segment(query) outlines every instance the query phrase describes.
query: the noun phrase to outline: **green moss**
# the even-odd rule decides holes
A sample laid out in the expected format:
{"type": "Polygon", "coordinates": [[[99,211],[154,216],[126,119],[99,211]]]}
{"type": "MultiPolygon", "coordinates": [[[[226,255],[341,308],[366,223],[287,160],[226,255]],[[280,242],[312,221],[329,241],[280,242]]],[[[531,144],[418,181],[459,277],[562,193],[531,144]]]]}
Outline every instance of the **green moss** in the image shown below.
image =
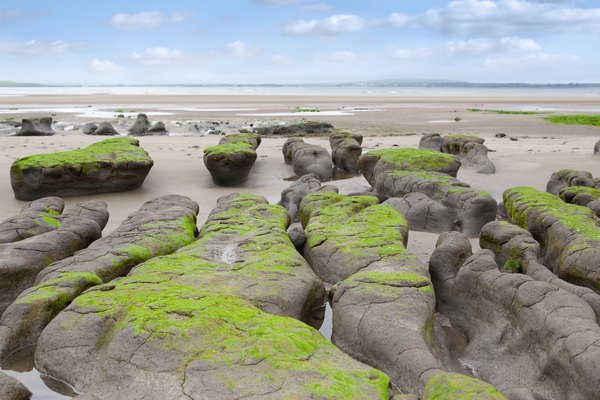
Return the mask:
{"type": "Polygon", "coordinates": [[[410,148],[390,148],[371,151],[364,154],[364,157],[374,156],[379,158],[383,161],[395,164],[399,169],[417,171],[445,171],[454,168],[458,169],[457,163],[459,163],[458,159],[453,155],[430,150],[421,150],[410,148]]]}
{"type": "Polygon", "coordinates": [[[469,108],[467,111],[472,112],[480,112],[498,114],[519,115],[534,115],[543,114],[539,112],[523,111],[499,110],[487,109],[485,109],[469,108]]]}
{"type": "Polygon", "coordinates": [[[452,373],[444,373],[436,375],[429,379],[424,391],[424,400],[507,400],[498,390],[488,383],[477,379],[460,374],[452,373]]]}
{"type": "Polygon", "coordinates": [[[55,218],[58,213],[44,213],[40,215],[40,216],[44,223],[48,225],[57,229],[61,227],[61,223],[59,219],[55,218]]]}
{"type": "Polygon", "coordinates": [[[12,165],[11,172],[17,174],[24,170],[31,168],[49,168],[69,166],[81,169],[84,174],[96,170],[99,163],[108,162],[122,163],[137,162],[153,163],[146,152],[140,147],[137,139],[129,138],[112,138],[91,145],[85,148],[70,151],[28,156],[15,161],[12,165]]]}
{"type": "Polygon", "coordinates": [[[450,195],[462,196],[463,195],[470,195],[474,194],[481,197],[486,197],[490,198],[492,196],[487,192],[474,189],[468,185],[448,175],[441,173],[437,173],[433,171],[392,171],[389,175],[393,177],[400,177],[413,176],[418,179],[428,181],[437,188],[427,195],[435,199],[442,200],[442,197],[450,195]],[[435,196],[436,192],[439,196],[435,196]]]}
{"type": "Polygon", "coordinates": [[[295,107],[292,111],[296,113],[305,112],[313,112],[317,113],[321,111],[317,108],[311,108],[295,107]]]}
{"type": "Polygon", "coordinates": [[[521,260],[512,258],[507,260],[504,264],[501,269],[502,272],[515,273],[520,273],[522,269],[522,264],[521,260]]]}
{"type": "Polygon", "coordinates": [[[578,114],[580,115],[556,115],[543,118],[552,123],[558,124],[579,125],[583,125],[600,126],[600,114],[596,114],[588,115],[578,114]]]}
{"type": "Polygon", "coordinates": [[[595,199],[600,199],[600,189],[592,187],[578,186],[572,186],[563,190],[560,194],[560,198],[564,200],[566,196],[585,195],[595,199]]]}
{"type": "Polygon", "coordinates": [[[472,142],[477,142],[483,140],[480,137],[471,135],[466,135],[452,134],[454,135],[449,135],[445,137],[446,139],[451,140],[457,141],[472,142]]]}
{"type": "Polygon", "coordinates": [[[219,145],[209,147],[204,149],[204,156],[228,155],[245,152],[252,153],[256,152],[252,145],[246,142],[233,142],[230,143],[219,145]]]}

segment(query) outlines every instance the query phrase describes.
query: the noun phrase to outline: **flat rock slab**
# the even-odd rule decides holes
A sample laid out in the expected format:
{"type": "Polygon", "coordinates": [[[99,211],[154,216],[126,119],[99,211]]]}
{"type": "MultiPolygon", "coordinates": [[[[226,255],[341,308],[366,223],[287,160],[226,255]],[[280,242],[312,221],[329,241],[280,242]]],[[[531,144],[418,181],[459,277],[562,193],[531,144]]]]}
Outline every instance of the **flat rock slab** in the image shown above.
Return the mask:
{"type": "Polygon", "coordinates": [[[206,167],[209,171],[214,183],[221,186],[234,186],[244,183],[248,178],[249,173],[253,165],[257,158],[256,150],[261,142],[260,136],[250,133],[241,133],[226,136],[220,140],[219,145],[205,148],[203,160],[206,167]]]}
{"type": "Polygon", "coordinates": [[[47,324],[74,299],[87,289],[126,275],[135,266],[151,258],[171,253],[195,240],[197,232],[196,223],[196,216],[199,210],[197,203],[184,196],[168,195],[145,202],[140,209],[127,217],[119,227],[107,236],[97,240],[88,247],[78,252],[73,256],[53,263],[39,273],[32,288],[24,292],[9,306],[0,319],[0,366],[11,367],[13,363],[20,363],[26,360],[33,362],[33,357],[38,337],[47,324]]]}
{"type": "Polygon", "coordinates": [[[295,318],[305,319],[317,304],[321,305],[325,295],[323,284],[297,252],[286,234],[288,219],[286,211],[280,206],[269,205],[266,199],[251,195],[231,195],[220,199],[201,231],[201,239],[171,255],[155,258],[135,268],[126,278],[88,290],[55,318],[42,333],[36,353],[36,366],[41,372],[71,385],[77,392],[103,399],[224,399],[241,398],[270,399],[293,398],[325,398],[388,399],[389,380],[383,373],[355,361],[340,351],[315,330],[295,318]]]}
{"type": "Polygon", "coordinates": [[[92,144],[86,148],[71,151],[36,155],[21,158],[13,163],[10,170],[11,184],[16,198],[20,200],[33,200],[48,196],[78,196],[102,193],[120,192],[134,189],[142,185],[153,164],[152,160],[146,151],[140,147],[138,139],[128,138],[114,138],[92,144]]]}

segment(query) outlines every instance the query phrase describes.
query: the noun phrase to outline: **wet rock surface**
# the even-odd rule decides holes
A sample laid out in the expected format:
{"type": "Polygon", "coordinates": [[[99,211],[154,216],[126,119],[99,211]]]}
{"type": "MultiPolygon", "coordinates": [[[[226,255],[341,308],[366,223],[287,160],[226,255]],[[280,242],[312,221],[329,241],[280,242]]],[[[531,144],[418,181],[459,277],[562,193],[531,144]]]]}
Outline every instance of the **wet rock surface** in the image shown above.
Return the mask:
{"type": "Polygon", "coordinates": [[[16,198],[20,200],[32,200],[48,196],[74,196],[125,191],[134,189],[142,185],[153,164],[152,158],[140,147],[138,139],[128,138],[114,138],[95,143],[83,149],[64,152],[35,155],[22,158],[13,163],[10,170],[11,184],[16,198]]]}
{"type": "Polygon", "coordinates": [[[259,135],[248,133],[235,134],[229,135],[222,138],[217,146],[207,147],[204,151],[204,164],[209,171],[214,183],[221,186],[234,186],[244,183],[248,178],[249,173],[253,165],[257,158],[256,150],[261,143],[261,139],[259,135]]]}
{"type": "Polygon", "coordinates": [[[306,143],[300,138],[290,138],[284,143],[282,151],[285,163],[292,165],[295,175],[299,177],[309,174],[315,174],[321,182],[330,181],[332,178],[332,158],[328,151],[322,147],[315,145],[306,143]]]}
{"type": "Polygon", "coordinates": [[[303,122],[287,125],[280,125],[261,127],[256,127],[253,131],[263,137],[275,136],[282,137],[302,136],[313,135],[325,135],[331,133],[334,128],[332,124],[326,122],[310,121],[303,121],[303,122]]]}

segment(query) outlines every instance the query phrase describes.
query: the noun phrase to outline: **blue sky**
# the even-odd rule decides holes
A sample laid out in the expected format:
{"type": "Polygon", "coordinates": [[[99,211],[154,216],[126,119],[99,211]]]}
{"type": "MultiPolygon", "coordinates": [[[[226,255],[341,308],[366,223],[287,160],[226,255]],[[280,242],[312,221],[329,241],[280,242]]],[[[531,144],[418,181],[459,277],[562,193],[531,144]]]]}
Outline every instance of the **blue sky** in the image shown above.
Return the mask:
{"type": "Polygon", "coordinates": [[[479,82],[600,82],[600,1],[516,0],[393,1],[389,0],[247,0],[205,1],[106,0],[98,1],[64,0],[1,0],[0,5],[0,79],[55,84],[268,83],[300,83],[341,82],[386,79],[449,79],[479,82]]]}

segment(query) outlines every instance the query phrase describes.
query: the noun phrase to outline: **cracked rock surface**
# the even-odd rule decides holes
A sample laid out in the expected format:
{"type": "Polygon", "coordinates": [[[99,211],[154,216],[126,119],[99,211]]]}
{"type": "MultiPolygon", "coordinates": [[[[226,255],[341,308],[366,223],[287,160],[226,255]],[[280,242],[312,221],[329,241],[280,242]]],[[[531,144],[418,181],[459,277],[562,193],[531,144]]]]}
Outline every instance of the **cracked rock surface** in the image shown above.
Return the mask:
{"type": "Polygon", "coordinates": [[[10,366],[14,362],[32,361],[38,337],[47,324],[74,299],[89,288],[112,280],[125,275],[135,266],[153,257],[171,253],[195,240],[197,231],[196,224],[196,216],[199,210],[197,203],[184,196],[168,195],[151,200],[143,204],[140,209],[127,217],[120,226],[109,235],[94,242],[89,246],[71,257],[53,263],[38,274],[33,287],[23,292],[6,310],[0,319],[0,363],[3,367],[10,366]]]}
{"type": "Polygon", "coordinates": [[[88,290],[55,318],[42,333],[36,352],[36,366],[41,372],[71,385],[77,392],[103,399],[216,399],[346,398],[367,399],[387,398],[389,381],[383,373],[355,361],[337,349],[315,330],[297,319],[308,319],[312,310],[323,303],[325,292],[323,284],[293,247],[286,233],[289,218],[284,208],[272,205],[258,195],[234,195],[221,197],[201,231],[200,239],[170,255],[154,258],[134,268],[127,277],[88,290]]]}
{"type": "Polygon", "coordinates": [[[328,151],[322,147],[315,145],[306,143],[300,138],[293,137],[286,140],[282,149],[285,163],[292,165],[295,175],[299,177],[309,174],[315,174],[321,182],[330,181],[332,177],[332,158],[328,151]]]}

